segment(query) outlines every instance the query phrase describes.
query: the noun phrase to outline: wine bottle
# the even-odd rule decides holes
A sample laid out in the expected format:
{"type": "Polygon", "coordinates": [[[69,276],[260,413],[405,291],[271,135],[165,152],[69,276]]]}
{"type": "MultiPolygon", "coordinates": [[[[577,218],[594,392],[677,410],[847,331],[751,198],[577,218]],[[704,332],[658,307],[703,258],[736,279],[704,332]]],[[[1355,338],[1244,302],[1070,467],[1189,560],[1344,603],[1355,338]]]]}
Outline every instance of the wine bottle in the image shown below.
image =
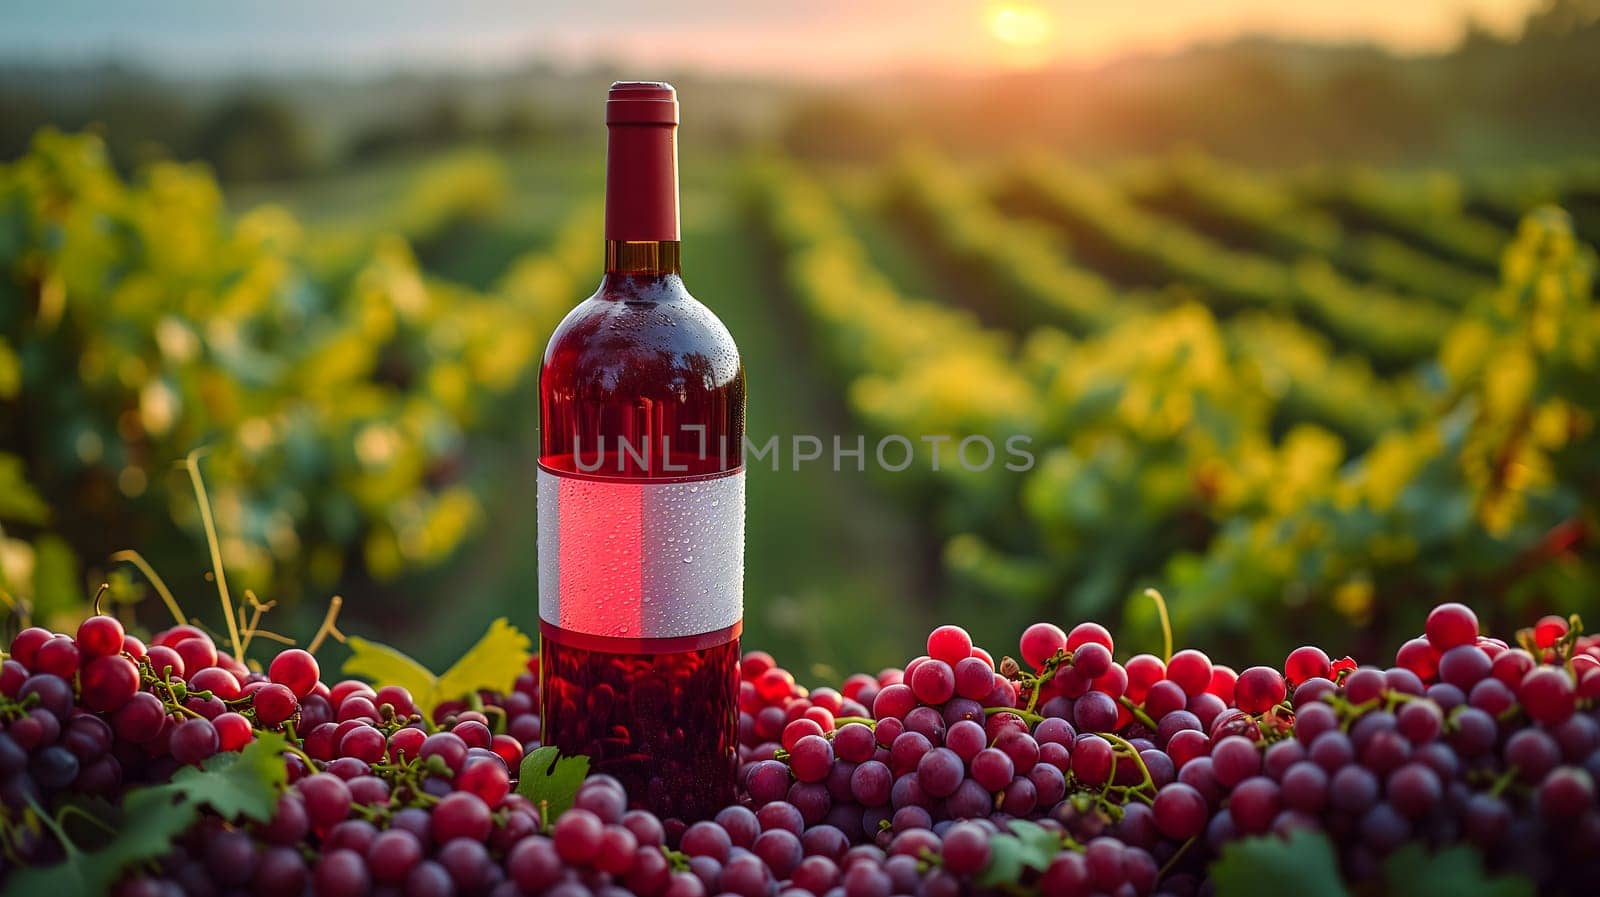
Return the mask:
{"type": "Polygon", "coordinates": [[[565,316],[548,343],[540,372],[540,452],[537,495],[543,740],[567,754],[587,753],[592,769],[621,779],[634,805],[684,820],[703,819],[735,798],[738,668],[743,606],[744,473],[741,461],[745,408],[744,373],[737,349],[724,325],[686,290],[680,271],[676,134],[679,107],[673,87],[659,82],[617,82],[608,92],[604,275],[596,292],[565,316]]]}

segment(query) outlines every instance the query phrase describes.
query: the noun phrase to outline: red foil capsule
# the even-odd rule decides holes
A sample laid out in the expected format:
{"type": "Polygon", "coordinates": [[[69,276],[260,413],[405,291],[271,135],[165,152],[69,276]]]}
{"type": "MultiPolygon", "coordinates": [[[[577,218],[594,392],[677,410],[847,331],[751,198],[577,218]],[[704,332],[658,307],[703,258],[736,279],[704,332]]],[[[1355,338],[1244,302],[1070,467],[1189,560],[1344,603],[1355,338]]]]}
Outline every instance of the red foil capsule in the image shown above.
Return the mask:
{"type": "Polygon", "coordinates": [[[608,140],[605,238],[609,240],[628,242],[679,241],[679,227],[676,134],[678,123],[678,105],[673,87],[661,82],[617,82],[610,90],[606,106],[608,140]]]}

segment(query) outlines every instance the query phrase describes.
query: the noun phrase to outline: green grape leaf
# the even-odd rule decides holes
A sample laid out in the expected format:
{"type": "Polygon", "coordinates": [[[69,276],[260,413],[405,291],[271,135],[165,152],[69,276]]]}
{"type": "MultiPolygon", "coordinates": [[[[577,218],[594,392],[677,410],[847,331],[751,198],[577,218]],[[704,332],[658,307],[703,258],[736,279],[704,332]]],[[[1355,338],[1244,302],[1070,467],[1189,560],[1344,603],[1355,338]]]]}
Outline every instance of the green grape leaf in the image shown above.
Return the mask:
{"type": "Polygon", "coordinates": [[[986,888],[1019,882],[1023,871],[1026,849],[1017,837],[1005,835],[998,835],[990,839],[990,858],[988,863],[975,880],[978,885],[986,888]]]}
{"type": "Polygon", "coordinates": [[[1209,873],[1216,886],[1217,897],[1277,897],[1283,893],[1286,882],[1293,881],[1296,897],[1349,897],[1348,891],[1342,886],[1335,853],[1327,837],[1320,833],[1297,831],[1286,840],[1274,837],[1255,837],[1235,841],[1224,848],[1220,859],[1211,865],[1209,873]]]}
{"type": "Polygon", "coordinates": [[[531,640],[503,618],[497,618],[490,625],[485,635],[454,664],[438,678],[433,703],[460,698],[484,690],[506,693],[511,691],[518,676],[528,671],[531,640]]]}
{"type": "Polygon", "coordinates": [[[45,523],[50,515],[50,507],[28,482],[22,459],[12,454],[0,453],[0,519],[37,525],[45,523]]]}
{"type": "Polygon", "coordinates": [[[342,666],[343,674],[364,678],[370,682],[403,687],[409,691],[419,708],[433,709],[429,700],[437,682],[437,677],[419,663],[395,648],[352,635],[346,641],[352,653],[342,666]]]}
{"type": "Polygon", "coordinates": [[[261,731],[242,752],[219,754],[207,761],[202,769],[186,766],[176,773],[167,787],[193,803],[206,805],[225,818],[245,817],[262,822],[269,820],[274,812],[278,795],[287,782],[287,768],[281,756],[289,746],[283,735],[261,731]]]}
{"type": "Polygon", "coordinates": [[[101,849],[86,853],[69,845],[65,860],[54,865],[19,869],[10,879],[2,897],[31,897],[42,894],[79,895],[106,894],[125,868],[157,858],[170,851],[173,841],[199,818],[199,807],[163,787],[131,790],[124,801],[125,818],[137,821],[119,830],[111,841],[101,849]]]}
{"type": "Polygon", "coordinates": [[[555,746],[545,746],[527,755],[521,763],[516,791],[541,808],[541,818],[547,825],[572,806],[578,789],[589,773],[589,757],[581,755],[562,757],[555,746]]]}
{"type": "Polygon", "coordinates": [[[1535,889],[1527,879],[1513,876],[1490,878],[1484,872],[1480,856],[1469,847],[1459,846],[1429,854],[1422,845],[1413,843],[1398,850],[1385,861],[1384,870],[1389,893],[1395,895],[1403,894],[1409,897],[1533,897],[1535,889]]]}
{"type": "Polygon", "coordinates": [[[173,840],[197,821],[203,804],[229,820],[244,816],[261,822],[270,818],[288,773],[280,754],[288,745],[281,734],[259,733],[257,739],[238,754],[221,754],[208,761],[204,769],[188,768],[179,771],[168,784],[131,790],[122,803],[121,824],[101,849],[87,852],[72,844],[62,844],[67,858],[55,865],[19,870],[10,880],[2,897],[44,894],[105,894],[124,869],[152,860],[170,851],[173,840]]]}
{"type": "Polygon", "coordinates": [[[1009,823],[1009,829],[1022,845],[1022,861],[1025,866],[1040,871],[1044,870],[1063,847],[1062,840],[1060,836],[1031,821],[1018,819],[1009,823]]]}
{"type": "Polygon", "coordinates": [[[1018,883],[1025,868],[1043,872],[1063,847],[1062,838],[1037,824],[1026,820],[1013,820],[1009,825],[1010,834],[998,835],[990,839],[991,860],[977,879],[978,884],[987,887],[1018,883]]]}
{"type": "Polygon", "coordinates": [[[509,692],[517,677],[528,669],[531,640],[504,618],[496,618],[482,638],[442,675],[436,676],[419,663],[394,647],[353,636],[346,641],[353,651],[342,667],[344,673],[386,685],[400,685],[410,691],[419,709],[429,712],[441,702],[465,697],[481,690],[509,692]]]}

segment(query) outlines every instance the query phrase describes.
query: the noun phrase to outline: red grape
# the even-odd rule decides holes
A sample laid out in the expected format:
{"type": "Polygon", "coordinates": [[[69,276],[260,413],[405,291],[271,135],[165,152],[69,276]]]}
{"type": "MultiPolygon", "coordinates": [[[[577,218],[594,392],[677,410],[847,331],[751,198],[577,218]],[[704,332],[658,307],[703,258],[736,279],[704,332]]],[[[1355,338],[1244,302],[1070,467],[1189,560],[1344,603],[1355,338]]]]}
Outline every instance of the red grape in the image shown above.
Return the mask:
{"type": "Polygon", "coordinates": [[[1539,722],[1548,725],[1558,724],[1571,717],[1576,708],[1576,696],[1573,680],[1566,671],[1558,667],[1542,666],[1529,671],[1524,677],[1517,692],[1517,696],[1530,717],[1539,722]]]}
{"type": "Polygon", "coordinates": [[[81,651],[92,656],[102,656],[118,654],[122,651],[124,638],[126,634],[121,623],[113,617],[101,615],[87,617],[80,625],[77,632],[77,644],[81,651]]]}
{"type": "Polygon", "coordinates": [[[1029,626],[1022,635],[1019,644],[1019,652],[1025,662],[1036,669],[1041,668],[1048,659],[1067,646],[1067,634],[1054,624],[1040,622],[1029,626]]]}
{"type": "Polygon", "coordinates": [[[220,746],[220,738],[214,725],[209,719],[193,718],[180,723],[173,731],[170,743],[170,748],[173,758],[184,764],[198,764],[216,754],[220,746]]]}
{"type": "Polygon", "coordinates": [[[93,710],[104,712],[116,711],[123,707],[137,692],[139,684],[138,672],[133,663],[126,658],[117,654],[94,657],[83,672],[80,681],[83,704],[93,710]]]}
{"type": "Polygon", "coordinates": [[[298,702],[293,693],[288,687],[277,683],[268,683],[255,691],[252,702],[257,722],[267,727],[275,727],[290,719],[299,709],[298,702]]]}
{"type": "Polygon", "coordinates": [[[183,660],[185,668],[191,675],[208,666],[215,666],[219,660],[216,646],[209,636],[202,633],[181,639],[171,646],[183,660]]]}
{"type": "Polygon", "coordinates": [[[268,676],[271,681],[287,687],[295,698],[303,698],[310,694],[320,679],[320,668],[314,656],[302,649],[290,648],[279,653],[271,662],[268,668],[268,676]]]}
{"type": "Polygon", "coordinates": [[[1566,620],[1558,616],[1548,615],[1538,620],[1534,627],[1535,645],[1540,648],[1549,648],[1555,645],[1568,631],[1568,624],[1566,620]]]}
{"type": "Polygon", "coordinates": [[[1425,626],[1426,639],[1440,654],[1459,646],[1473,644],[1478,636],[1478,620],[1472,610],[1461,604],[1452,602],[1436,606],[1428,615],[1425,626]]]}
{"type": "Polygon", "coordinates": [[[939,660],[952,667],[961,661],[970,657],[973,646],[972,638],[961,626],[945,625],[932,630],[927,640],[927,653],[930,657],[939,660]]]}
{"type": "Polygon", "coordinates": [[[68,680],[78,671],[81,660],[81,654],[77,645],[70,636],[58,635],[52,637],[39,646],[33,663],[28,665],[36,672],[48,673],[68,680]]]}
{"type": "Polygon", "coordinates": [[[1102,645],[1108,650],[1114,650],[1114,645],[1112,637],[1106,628],[1097,623],[1091,622],[1083,622],[1074,627],[1067,636],[1066,647],[1069,651],[1075,650],[1082,645],[1093,642],[1102,645]]]}
{"type": "Polygon", "coordinates": [[[1312,678],[1328,678],[1331,674],[1331,661],[1325,652],[1314,646],[1302,646],[1291,651],[1284,663],[1284,675],[1291,686],[1296,686],[1312,678]]]}
{"type": "Polygon", "coordinates": [[[216,728],[219,739],[219,749],[225,752],[238,751],[244,748],[254,737],[253,729],[248,719],[239,713],[228,712],[220,715],[212,720],[212,724],[216,728]]]}
{"type": "Polygon", "coordinates": [[[14,659],[30,669],[36,669],[37,650],[47,641],[54,637],[54,633],[49,630],[38,627],[29,627],[20,631],[14,638],[10,647],[10,653],[14,659]]]}
{"type": "Polygon", "coordinates": [[[1287,693],[1283,677],[1276,669],[1262,666],[1248,668],[1240,674],[1234,688],[1234,698],[1236,706],[1247,713],[1255,714],[1262,713],[1284,700],[1287,693]]]}

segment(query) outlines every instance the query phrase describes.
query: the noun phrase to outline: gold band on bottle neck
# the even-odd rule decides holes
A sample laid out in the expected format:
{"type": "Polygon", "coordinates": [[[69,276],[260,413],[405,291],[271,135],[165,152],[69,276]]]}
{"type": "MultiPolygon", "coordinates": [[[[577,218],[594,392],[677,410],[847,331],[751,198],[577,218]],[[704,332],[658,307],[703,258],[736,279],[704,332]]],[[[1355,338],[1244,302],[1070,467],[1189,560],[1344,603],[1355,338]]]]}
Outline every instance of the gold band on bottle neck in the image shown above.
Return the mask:
{"type": "Polygon", "coordinates": [[[680,274],[680,241],[627,241],[607,240],[605,268],[607,273],[630,274],[680,274]]]}

